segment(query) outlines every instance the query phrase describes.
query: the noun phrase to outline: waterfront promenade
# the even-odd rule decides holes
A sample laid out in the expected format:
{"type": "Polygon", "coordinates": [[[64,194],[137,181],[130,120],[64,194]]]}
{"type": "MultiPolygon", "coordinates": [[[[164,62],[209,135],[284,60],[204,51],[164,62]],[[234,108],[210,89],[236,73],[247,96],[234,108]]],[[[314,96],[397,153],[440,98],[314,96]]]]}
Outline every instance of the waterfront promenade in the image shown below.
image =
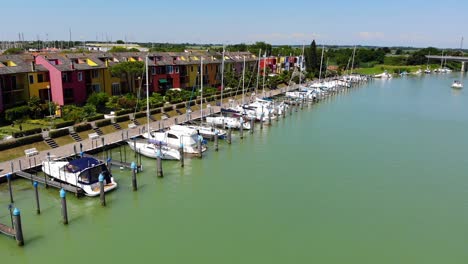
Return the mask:
{"type": "MultiPolygon", "coordinates": [[[[53,157],[66,157],[74,155],[74,144],[76,147],[76,151],[80,153],[80,144],[82,144],[83,152],[91,151],[103,148],[102,142],[102,138],[104,138],[104,145],[110,145],[122,142],[134,137],[139,137],[145,130],[148,124],[143,124],[132,128],[124,129],[101,136],[97,139],[84,139],[80,142],[76,142],[72,143],[52,149],[41,151],[34,157],[27,157],[25,156],[0,163],[0,182],[6,175],[6,174],[30,168],[30,161],[33,168],[34,166],[34,159],[37,167],[46,159],[48,154],[53,157]]],[[[173,125],[183,123],[191,120],[195,120],[200,118],[202,114],[201,111],[195,111],[189,114],[191,115],[184,114],[175,116],[162,120],[158,120],[150,123],[150,129],[154,130],[167,128],[173,125]]],[[[220,113],[221,109],[221,106],[207,106],[203,110],[203,116],[220,113]]],[[[296,89],[297,85],[292,87],[272,90],[267,93],[268,96],[276,96],[289,90],[296,89]]],[[[224,103],[222,107],[227,107],[229,103],[224,103]]],[[[246,96],[247,100],[250,97],[246,96]]]]}

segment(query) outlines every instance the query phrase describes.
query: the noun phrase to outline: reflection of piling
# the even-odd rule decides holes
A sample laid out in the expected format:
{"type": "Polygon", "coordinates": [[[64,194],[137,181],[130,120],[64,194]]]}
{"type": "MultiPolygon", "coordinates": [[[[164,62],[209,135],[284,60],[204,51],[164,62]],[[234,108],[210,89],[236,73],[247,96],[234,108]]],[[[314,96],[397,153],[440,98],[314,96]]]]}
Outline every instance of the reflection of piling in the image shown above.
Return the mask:
{"type": "Polygon", "coordinates": [[[13,212],[14,226],[15,234],[15,238],[19,247],[24,245],[24,239],[23,234],[21,221],[20,210],[17,208],[15,208],[13,212]]]}
{"type": "Polygon", "coordinates": [[[104,177],[102,173],[100,174],[98,180],[99,178],[100,194],[100,201],[102,206],[106,206],[105,192],[104,187],[104,177]]]}
{"type": "Polygon", "coordinates": [[[198,155],[201,159],[203,154],[202,151],[202,143],[203,139],[200,135],[197,142],[198,154],[198,155]]]}
{"type": "Polygon", "coordinates": [[[180,157],[181,167],[184,167],[184,147],[183,143],[181,143],[179,149],[179,153],[180,157]]]}
{"type": "Polygon", "coordinates": [[[250,120],[250,133],[253,134],[254,132],[254,124],[255,120],[253,118],[251,119],[250,120]]]}
{"type": "Polygon", "coordinates": [[[232,140],[232,129],[230,125],[228,128],[227,136],[227,140],[228,144],[231,144],[232,140]]]}
{"type": "Polygon", "coordinates": [[[216,151],[218,151],[218,132],[215,132],[214,139],[215,152],[216,151]]]}
{"type": "Polygon", "coordinates": [[[11,182],[11,179],[12,175],[13,174],[10,173],[6,174],[6,177],[8,182],[8,186],[10,198],[10,202],[12,203],[14,202],[13,197],[11,182]]]}
{"type": "Polygon", "coordinates": [[[38,188],[38,183],[36,180],[33,184],[35,192],[36,206],[36,210],[37,214],[40,214],[40,204],[38,188]]]}
{"type": "Polygon", "coordinates": [[[62,189],[60,190],[61,204],[61,210],[62,214],[63,224],[67,225],[68,223],[68,217],[67,206],[66,197],[66,193],[64,189],[62,189]]]}

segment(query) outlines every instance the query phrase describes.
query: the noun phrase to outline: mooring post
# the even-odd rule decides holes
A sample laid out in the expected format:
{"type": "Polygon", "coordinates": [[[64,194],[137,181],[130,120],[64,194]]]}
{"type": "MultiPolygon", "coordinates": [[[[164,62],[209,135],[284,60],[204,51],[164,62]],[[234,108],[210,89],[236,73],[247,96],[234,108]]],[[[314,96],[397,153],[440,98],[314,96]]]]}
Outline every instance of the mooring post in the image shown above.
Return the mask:
{"type": "Polygon", "coordinates": [[[240,138],[243,139],[243,119],[241,116],[240,121],[240,138]]]}
{"type": "Polygon", "coordinates": [[[22,171],[22,165],[21,160],[18,160],[19,166],[19,170],[22,171]]]}
{"type": "Polygon", "coordinates": [[[178,119],[176,116],[174,119],[174,124],[177,125],[178,123],[178,119]]]}
{"type": "Polygon", "coordinates": [[[197,143],[198,151],[198,155],[201,159],[202,157],[202,145],[203,137],[202,137],[199,135],[197,143]]]}
{"type": "Polygon", "coordinates": [[[216,151],[218,151],[218,136],[219,138],[218,132],[215,132],[214,139],[215,152],[216,151]]]}
{"type": "Polygon", "coordinates": [[[141,148],[140,150],[139,148],[138,153],[139,159],[139,163],[140,171],[143,171],[142,160],[141,148]]]}
{"type": "Polygon", "coordinates": [[[107,157],[106,164],[107,168],[109,172],[110,174],[111,172],[111,165],[112,167],[111,163],[112,159],[110,156],[108,159],[107,157]]]}
{"type": "Polygon", "coordinates": [[[17,208],[15,208],[13,212],[14,223],[15,237],[18,246],[23,246],[24,244],[24,240],[22,227],[21,220],[20,210],[17,208]]]}
{"type": "Polygon", "coordinates": [[[136,138],[133,138],[134,148],[134,157],[137,158],[137,153],[136,142],[136,138]]]}
{"type": "Polygon", "coordinates": [[[158,146],[160,146],[158,150],[157,151],[157,177],[163,177],[162,159],[162,157],[161,144],[158,146]]]}
{"type": "Polygon", "coordinates": [[[77,155],[77,151],[75,143],[73,146],[74,153],[75,159],[77,155]]]}
{"type": "Polygon", "coordinates": [[[80,153],[84,152],[83,151],[83,146],[81,142],[79,146],[80,146],[80,153]]]}
{"type": "Polygon", "coordinates": [[[106,206],[105,192],[104,187],[104,176],[101,172],[99,175],[98,181],[99,179],[100,193],[100,201],[102,206],[106,206]]]}
{"type": "Polygon", "coordinates": [[[63,189],[61,189],[59,195],[60,193],[61,203],[61,210],[62,214],[63,224],[67,225],[68,223],[68,215],[67,208],[66,195],[66,191],[63,189]]]}
{"type": "Polygon", "coordinates": [[[8,182],[8,186],[10,198],[10,203],[14,203],[12,189],[11,182],[12,178],[11,180],[12,175],[11,173],[7,173],[6,176],[8,182]]]}
{"type": "Polygon", "coordinates": [[[250,134],[253,134],[254,132],[254,122],[255,122],[254,118],[251,118],[250,121],[250,134]]]}
{"type": "Polygon", "coordinates": [[[132,162],[130,168],[131,166],[132,174],[132,187],[133,191],[137,191],[137,181],[136,176],[137,170],[137,166],[135,162],[132,162]]]}
{"type": "Polygon", "coordinates": [[[230,125],[228,126],[227,139],[228,144],[231,144],[232,140],[232,129],[230,125]]]}
{"type": "Polygon", "coordinates": [[[38,188],[38,182],[36,181],[35,180],[33,184],[35,192],[36,208],[36,213],[39,214],[40,214],[40,204],[38,188]]]}
{"type": "Polygon", "coordinates": [[[181,167],[184,167],[184,147],[183,143],[181,143],[179,149],[179,153],[180,157],[181,167]]]}
{"type": "Polygon", "coordinates": [[[264,114],[263,111],[260,117],[260,129],[263,130],[263,125],[264,119],[263,121],[264,117],[264,114]]]}
{"type": "Polygon", "coordinates": [[[268,116],[268,120],[270,126],[271,124],[271,112],[269,109],[268,116]]]}

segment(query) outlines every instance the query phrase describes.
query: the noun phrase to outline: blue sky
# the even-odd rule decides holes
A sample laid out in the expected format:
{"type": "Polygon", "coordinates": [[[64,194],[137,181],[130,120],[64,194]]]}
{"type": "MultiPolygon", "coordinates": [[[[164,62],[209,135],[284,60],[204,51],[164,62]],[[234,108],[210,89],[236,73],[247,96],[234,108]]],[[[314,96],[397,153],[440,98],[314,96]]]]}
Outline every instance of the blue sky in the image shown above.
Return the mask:
{"type": "Polygon", "coordinates": [[[274,44],[295,44],[310,43],[313,38],[320,44],[341,45],[413,46],[420,47],[433,46],[447,48],[459,48],[462,35],[468,39],[467,19],[457,14],[468,13],[468,1],[423,1],[417,0],[367,1],[363,0],[345,1],[328,0],[322,1],[305,0],[283,1],[272,0],[268,1],[243,0],[231,1],[196,1],[180,0],[176,1],[142,0],[99,0],[63,1],[55,0],[41,1],[24,0],[20,1],[6,1],[1,5],[2,13],[2,21],[0,32],[0,40],[18,40],[18,31],[24,34],[25,39],[67,39],[71,27],[73,40],[88,40],[125,39],[129,41],[211,43],[252,43],[256,41],[264,41],[274,44]]]}

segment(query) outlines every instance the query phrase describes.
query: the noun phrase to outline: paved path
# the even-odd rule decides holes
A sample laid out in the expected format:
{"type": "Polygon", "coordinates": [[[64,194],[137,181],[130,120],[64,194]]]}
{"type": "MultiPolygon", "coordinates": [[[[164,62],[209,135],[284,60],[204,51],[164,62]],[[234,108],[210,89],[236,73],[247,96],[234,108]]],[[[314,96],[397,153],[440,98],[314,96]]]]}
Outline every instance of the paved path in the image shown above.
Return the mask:
{"type": "MultiPolygon", "coordinates": [[[[102,138],[104,138],[104,144],[107,145],[117,143],[132,137],[140,136],[144,132],[147,125],[143,124],[131,129],[123,129],[112,133],[106,134],[94,140],[89,139],[83,139],[83,141],[68,144],[57,148],[40,151],[39,154],[33,157],[23,157],[0,163],[0,179],[2,179],[8,173],[9,173],[30,168],[29,164],[31,161],[31,166],[34,167],[34,158],[37,165],[40,165],[43,160],[46,160],[48,152],[51,156],[60,157],[66,157],[74,155],[74,144],[78,153],[80,150],[80,143],[83,145],[83,150],[84,152],[102,147],[102,138]]],[[[187,114],[176,116],[161,120],[150,122],[150,127],[152,130],[161,128],[161,129],[169,127],[175,124],[176,119],[178,124],[188,121],[187,114]]],[[[203,115],[215,114],[220,112],[221,108],[220,106],[214,106],[208,107],[204,103],[203,115]]],[[[267,96],[275,96],[285,92],[286,88],[269,91],[267,92],[267,96]]],[[[201,111],[196,111],[191,113],[191,120],[199,119],[201,115],[201,111]]],[[[225,103],[222,107],[227,107],[229,103],[225,103]]]]}

